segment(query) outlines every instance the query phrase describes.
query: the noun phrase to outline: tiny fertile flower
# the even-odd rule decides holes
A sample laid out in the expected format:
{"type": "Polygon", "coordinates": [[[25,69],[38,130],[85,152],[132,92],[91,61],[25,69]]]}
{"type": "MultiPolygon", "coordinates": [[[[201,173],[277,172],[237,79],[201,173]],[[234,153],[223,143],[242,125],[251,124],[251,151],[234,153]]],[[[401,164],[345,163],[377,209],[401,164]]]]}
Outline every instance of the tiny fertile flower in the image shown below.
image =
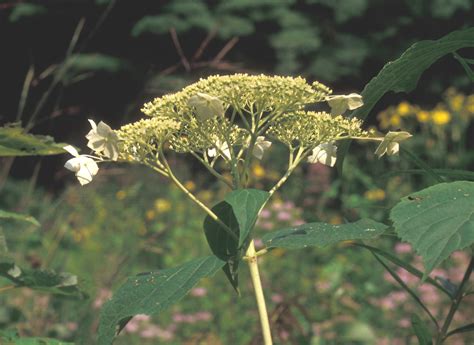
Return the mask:
{"type": "Polygon", "coordinates": [[[348,95],[342,95],[326,96],[326,100],[331,108],[331,114],[336,115],[340,115],[344,113],[347,109],[352,110],[356,109],[362,106],[363,104],[362,96],[356,93],[352,93],[348,95]]]}
{"type": "Polygon", "coordinates": [[[207,153],[209,157],[215,157],[221,154],[227,159],[231,158],[230,150],[228,146],[227,142],[221,142],[220,140],[216,140],[215,148],[212,148],[208,149],[207,153]]]}
{"type": "Polygon", "coordinates": [[[215,117],[224,115],[224,108],[222,102],[219,98],[203,93],[199,92],[189,98],[188,102],[188,106],[195,108],[196,115],[199,121],[203,121],[215,117]]]}
{"type": "Polygon", "coordinates": [[[270,141],[266,141],[264,136],[258,136],[253,149],[252,153],[257,159],[261,160],[263,157],[264,151],[269,148],[272,144],[270,141]]]}
{"type": "Polygon", "coordinates": [[[332,143],[323,143],[313,148],[312,155],[308,157],[308,163],[321,163],[328,166],[332,167],[335,165],[337,157],[337,147],[332,143]]]}
{"type": "Polygon", "coordinates": [[[118,148],[118,137],[116,133],[112,130],[110,126],[101,121],[97,126],[94,121],[89,119],[92,128],[86,136],[88,140],[87,146],[93,150],[98,153],[103,153],[107,157],[113,160],[117,160],[119,155],[118,148]]]}
{"type": "Polygon", "coordinates": [[[400,142],[409,138],[412,136],[410,133],[403,131],[398,131],[394,132],[390,130],[386,135],[383,140],[376,149],[375,153],[380,159],[384,154],[391,155],[396,155],[399,151],[399,142],[400,142]]]}
{"type": "Polygon", "coordinates": [[[62,148],[75,157],[66,162],[64,166],[67,169],[75,173],[76,178],[77,177],[80,184],[83,185],[90,183],[95,175],[97,174],[99,169],[97,163],[91,158],[84,155],[79,155],[78,151],[77,151],[73,146],[69,145],[62,148]]]}

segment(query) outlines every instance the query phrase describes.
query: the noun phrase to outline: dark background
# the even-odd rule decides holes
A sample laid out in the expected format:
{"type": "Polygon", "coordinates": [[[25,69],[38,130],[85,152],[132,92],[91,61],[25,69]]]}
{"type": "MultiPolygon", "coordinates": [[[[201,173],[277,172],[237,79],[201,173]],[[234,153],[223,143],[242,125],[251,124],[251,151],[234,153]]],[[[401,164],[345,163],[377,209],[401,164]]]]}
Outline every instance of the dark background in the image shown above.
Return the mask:
{"type": "MultiPolygon", "coordinates": [[[[225,74],[238,72],[299,75],[326,83],[338,93],[359,91],[389,61],[397,58],[412,44],[423,39],[437,39],[454,30],[472,26],[474,19],[474,6],[471,0],[404,1],[350,0],[344,1],[312,0],[298,1],[294,0],[166,1],[147,0],[131,1],[104,1],[0,1],[0,81],[1,85],[0,124],[15,121],[22,88],[28,69],[33,66],[34,74],[21,122],[25,125],[46,91],[51,90],[34,123],[31,133],[52,135],[56,140],[81,145],[88,128],[87,118],[106,121],[114,127],[139,118],[141,105],[152,98],[174,90],[198,78],[218,73],[225,74]],[[54,73],[44,76],[44,70],[66,62],[64,76],[53,86],[54,73]],[[69,58],[66,53],[76,28],[82,20],[84,25],[69,58]],[[212,37],[200,56],[193,61],[193,55],[207,38],[212,37]],[[177,44],[173,39],[173,29],[183,52],[181,56],[177,44]],[[183,54],[188,62],[180,63],[183,54]]],[[[419,104],[432,105],[438,101],[440,93],[451,85],[468,93],[471,87],[459,63],[450,56],[440,60],[423,76],[419,86],[408,98],[419,104]]],[[[40,182],[50,185],[52,172],[57,172],[64,159],[60,156],[44,158],[40,173],[40,182]]],[[[35,163],[35,159],[18,159],[13,166],[13,177],[28,177],[35,163]]],[[[386,95],[373,113],[395,102],[407,95],[386,95]]],[[[472,52],[465,51],[462,55],[473,58],[472,52]]],[[[61,175],[54,182],[61,182],[61,175]]]]}

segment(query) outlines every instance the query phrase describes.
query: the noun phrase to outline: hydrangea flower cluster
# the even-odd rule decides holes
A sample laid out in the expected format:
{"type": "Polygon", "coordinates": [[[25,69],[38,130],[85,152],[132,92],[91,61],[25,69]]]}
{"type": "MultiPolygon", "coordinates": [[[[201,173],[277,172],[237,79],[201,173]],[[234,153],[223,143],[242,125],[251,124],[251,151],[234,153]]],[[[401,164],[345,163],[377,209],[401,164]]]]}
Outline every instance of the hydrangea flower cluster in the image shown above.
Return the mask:
{"type": "Polygon", "coordinates": [[[97,125],[91,120],[92,129],[87,135],[88,145],[98,156],[80,155],[70,147],[65,148],[76,157],[66,162],[66,168],[75,172],[81,184],[89,183],[98,170],[96,162],[110,160],[142,163],[169,177],[174,177],[164,154],[165,150],[191,154],[208,168],[211,173],[232,187],[246,185],[251,159],[262,159],[273,142],[278,141],[289,147],[289,173],[303,160],[312,163],[320,163],[332,166],[336,163],[337,142],[346,139],[371,140],[381,142],[376,152],[377,156],[397,154],[400,142],[412,136],[406,132],[389,132],[385,138],[378,136],[372,131],[363,131],[361,119],[344,117],[344,112],[363,106],[362,96],[355,94],[333,96],[329,88],[317,82],[309,83],[303,78],[257,75],[237,74],[225,76],[212,76],[197,82],[176,93],[165,95],[145,104],[142,110],[149,117],[113,130],[102,121],[97,125]],[[220,157],[223,161],[224,168],[231,171],[232,181],[228,181],[217,167],[216,162],[220,157]],[[331,109],[330,113],[323,111],[326,101],[331,109]],[[310,105],[313,110],[319,107],[321,111],[306,110],[310,105]]]}

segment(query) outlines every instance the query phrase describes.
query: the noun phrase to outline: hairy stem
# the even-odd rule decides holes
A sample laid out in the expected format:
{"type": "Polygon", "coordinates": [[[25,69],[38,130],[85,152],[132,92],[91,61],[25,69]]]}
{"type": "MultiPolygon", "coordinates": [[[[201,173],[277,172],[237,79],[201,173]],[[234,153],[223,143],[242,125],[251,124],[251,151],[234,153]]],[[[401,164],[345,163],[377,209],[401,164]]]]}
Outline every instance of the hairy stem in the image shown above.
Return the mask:
{"type": "Polygon", "coordinates": [[[262,332],[263,337],[265,345],[272,345],[272,339],[269,320],[268,314],[267,310],[262,286],[258,266],[257,257],[255,249],[254,243],[252,240],[246,252],[247,261],[249,266],[250,272],[255,294],[260,320],[262,332]]]}

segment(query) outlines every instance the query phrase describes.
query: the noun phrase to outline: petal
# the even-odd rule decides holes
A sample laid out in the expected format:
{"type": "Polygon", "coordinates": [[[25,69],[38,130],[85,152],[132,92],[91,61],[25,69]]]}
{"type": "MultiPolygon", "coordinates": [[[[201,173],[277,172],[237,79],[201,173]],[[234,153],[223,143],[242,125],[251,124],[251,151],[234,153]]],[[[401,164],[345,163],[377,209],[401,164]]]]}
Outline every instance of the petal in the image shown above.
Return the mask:
{"type": "Polygon", "coordinates": [[[98,135],[102,136],[102,137],[106,138],[112,133],[114,133],[111,127],[102,121],[100,121],[97,127],[97,131],[98,135]]]}
{"type": "Polygon", "coordinates": [[[91,182],[93,178],[93,175],[85,168],[81,168],[76,174],[76,176],[80,184],[83,185],[87,184],[91,182]]]}
{"type": "Polygon", "coordinates": [[[104,152],[105,156],[109,158],[114,161],[116,161],[117,160],[119,155],[118,146],[116,142],[108,141],[107,143],[106,141],[104,148],[104,152]]]}
{"type": "Polygon", "coordinates": [[[103,151],[105,146],[106,142],[104,138],[99,136],[93,135],[89,140],[86,146],[93,150],[99,152],[103,151]]]}
{"type": "Polygon", "coordinates": [[[81,169],[82,167],[86,168],[94,177],[97,174],[99,169],[97,163],[91,158],[82,156],[81,159],[81,169]]]}
{"type": "Polygon", "coordinates": [[[91,124],[92,130],[96,131],[95,130],[97,129],[97,125],[96,124],[92,119],[88,119],[89,123],[91,124]]]}
{"type": "Polygon", "coordinates": [[[264,150],[260,145],[255,145],[257,146],[254,146],[252,153],[257,159],[261,160],[263,158],[264,150]]]}
{"type": "Polygon", "coordinates": [[[218,116],[223,116],[225,111],[222,101],[218,98],[207,94],[199,92],[189,98],[188,102],[188,106],[194,107],[197,119],[202,121],[218,116]]]}
{"type": "Polygon", "coordinates": [[[69,170],[75,172],[79,171],[81,167],[81,161],[80,157],[77,157],[70,159],[65,163],[64,167],[69,170]]]}
{"type": "Polygon", "coordinates": [[[387,150],[386,152],[389,156],[398,154],[399,150],[399,143],[397,142],[392,142],[388,144],[387,150]]]}
{"type": "Polygon", "coordinates": [[[77,149],[70,145],[66,145],[68,146],[64,146],[63,149],[72,155],[76,157],[80,156],[79,155],[78,151],[77,150],[77,149]]]}
{"type": "Polygon", "coordinates": [[[90,183],[95,175],[97,174],[99,169],[97,164],[93,159],[86,157],[81,157],[81,166],[80,170],[76,172],[76,177],[77,177],[80,184],[83,185],[90,183]]]}
{"type": "Polygon", "coordinates": [[[325,98],[331,108],[331,114],[336,115],[342,114],[347,110],[353,110],[358,108],[362,106],[363,104],[362,96],[356,93],[352,93],[348,95],[341,95],[329,96],[325,98]]]}
{"type": "Polygon", "coordinates": [[[210,157],[215,157],[217,153],[217,150],[214,148],[210,148],[212,149],[208,149],[207,154],[210,157]]]}

